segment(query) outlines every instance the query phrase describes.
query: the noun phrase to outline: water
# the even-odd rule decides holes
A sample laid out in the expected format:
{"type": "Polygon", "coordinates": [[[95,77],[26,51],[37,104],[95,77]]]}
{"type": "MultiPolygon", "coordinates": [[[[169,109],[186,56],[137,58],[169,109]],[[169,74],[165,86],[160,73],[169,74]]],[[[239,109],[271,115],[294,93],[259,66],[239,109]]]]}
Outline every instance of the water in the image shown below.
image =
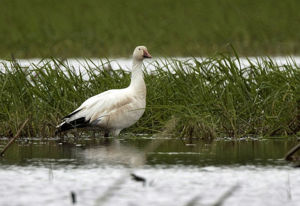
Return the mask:
{"type": "MultiPolygon", "coordinates": [[[[122,69],[127,71],[131,71],[132,63],[132,58],[131,58],[103,59],[98,58],[86,59],[78,58],[74,59],[70,58],[63,61],[64,65],[59,66],[64,71],[65,66],[72,68],[74,68],[75,72],[83,71],[83,77],[86,78],[85,74],[85,70],[90,68],[106,66],[110,65],[111,69],[122,69]]],[[[279,56],[267,57],[261,56],[263,57],[241,57],[236,63],[242,67],[240,68],[248,67],[250,66],[249,61],[250,61],[255,65],[259,62],[270,59],[279,66],[283,66],[287,64],[294,64],[300,67],[300,56],[279,56]]],[[[168,58],[162,57],[154,57],[156,58],[148,59],[144,60],[144,66],[148,72],[155,70],[156,66],[163,67],[167,64],[172,65],[175,63],[171,60],[177,60],[194,65],[194,58],[201,62],[207,58],[205,57],[172,57],[168,58]]],[[[36,67],[40,67],[50,64],[53,68],[55,65],[51,59],[41,59],[37,58],[35,59],[17,59],[17,62],[23,67],[30,69],[35,69],[36,67]]],[[[6,67],[10,69],[13,65],[8,61],[0,59],[0,71],[4,71],[6,67]]]]}
{"type": "MultiPolygon", "coordinates": [[[[93,139],[87,138],[68,143],[57,140],[50,141],[29,139],[17,142],[10,147],[5,156],[0,161],[0,205],[72,205],[71,192],[75,193],[76,199],[76,205],[170,205],[174,206],[191,205],[213,205],[220,201],[225,205],[298,205],[300,200],[300,180],[299,169],[282,159],[285,153],[297,143],[297,139],[267,139],[263,140],[247,139],[236,141],[229,139],[210,142],[196,141],[191,142],[174,139],[157,139],[142,136],[137,137],[124,136],[123,138],[106,140],[99,138],[93,139]],[[132,173],[146,179],[145,183],[133,180],[131,176],[132,173]],[[227,197],[221,200],[227,193],[227,197]]],[[[8,140],[1,140],[0,145],[4,145],[8,140]]]]}

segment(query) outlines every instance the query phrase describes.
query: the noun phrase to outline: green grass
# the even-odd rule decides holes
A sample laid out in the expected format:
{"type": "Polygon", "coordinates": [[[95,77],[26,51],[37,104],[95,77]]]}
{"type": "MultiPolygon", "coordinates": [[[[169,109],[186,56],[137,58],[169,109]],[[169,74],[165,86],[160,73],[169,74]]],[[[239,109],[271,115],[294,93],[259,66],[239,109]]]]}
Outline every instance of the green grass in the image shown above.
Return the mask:
{"type": "MultiPolygon", "coordinates": [[[[246,68],[242,68],[235,59],[224,54],[205,59],[201,62],[193,59],[193,64],[185,62],[172,60],[164,62],[164,66],[157,66],[154,73],[145,73],[145,79],[147,86],[147,107],[144,115],[139,123],[123,132],[146,133],[160,133],[177,137],[187,137],[206,138],[223,137],[263,136],[294,135],[300,132],[300,68],[292,62],[292,58],[285,66],[278,66],[269,59],[260,59],[246,68]]],[[[104,64],[100,67],[90,67],[78,75],[69,67],[58,60],[54,59],[48,64],[37,67],[33,70],[22,68],[16,62],[12,62],[13,68],[5,71],[0,73],[0,136],[10,136],[15,133],[22,122],[29,118],[30,120],[23,131],[22,136],[36,136],[40,137],[53,136],[55,127],[63,116],[74,110],[87,98],[109,89],[127,87],[130,81],[130,74],[120,69],[110,75],[103,70],[104,64]],[[83,79],[84,72],[90,78],[89,82],[83,79]],[[63,67],[64,73],[59,66],[63,67]]]]}
{"type": "Polygon", "coordinates": [[[173,56],[205,56],[213,54],[217,51],[222,52],[231,44],[243,55],[283,55],[300,54],[300,29],[299,25],[300,19],[300,2],[296,0],[192,0],[185,1],[179,0],[128,1],[116,0],[111,1],[103,0],[29,0],[25,1],[15,0],[1,0],[0,15],[0,58],[10,58],[12,54],[17,58],[40,57],[94,57],[129,56],[136,45],[145,44],[154,55],[173,56]]]}

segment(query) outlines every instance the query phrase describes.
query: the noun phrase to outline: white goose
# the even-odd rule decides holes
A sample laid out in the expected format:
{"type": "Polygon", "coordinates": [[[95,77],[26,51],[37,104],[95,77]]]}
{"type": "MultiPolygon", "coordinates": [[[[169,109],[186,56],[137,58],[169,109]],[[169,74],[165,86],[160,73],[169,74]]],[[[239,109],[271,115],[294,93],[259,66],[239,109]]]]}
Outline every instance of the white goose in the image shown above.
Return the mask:
{"type": "Polygon", "coordinates": [[[142,67],[144,58],[152,58],[145,46],[137,46],[133,53],[133,60],[131,78],[131,84],[126,88],[109,90],[94,96],[82,103],[81,106],[68,115],[63,118],[63,122],[57,126],[56,134],[65,131],[75,128],[79,128],[92,126],[96,126],[105,131],[105,137],[108,137],[110,133],[114,136],[118,136],[122,129],[129,127],[138,121],[145,111],[146,101],[146,87],[142,70],[142,67]]]}

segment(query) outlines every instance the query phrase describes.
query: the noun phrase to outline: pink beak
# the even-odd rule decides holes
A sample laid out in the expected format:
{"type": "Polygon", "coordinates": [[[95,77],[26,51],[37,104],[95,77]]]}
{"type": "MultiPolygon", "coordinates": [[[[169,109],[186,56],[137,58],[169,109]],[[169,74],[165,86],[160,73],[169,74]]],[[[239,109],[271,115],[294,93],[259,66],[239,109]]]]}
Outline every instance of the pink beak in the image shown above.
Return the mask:
{"type": "Polygon", "coordinates": [[[143,50],[143,57],[146,58],[152,58],[152,57],[147,50],[143,50]]]}

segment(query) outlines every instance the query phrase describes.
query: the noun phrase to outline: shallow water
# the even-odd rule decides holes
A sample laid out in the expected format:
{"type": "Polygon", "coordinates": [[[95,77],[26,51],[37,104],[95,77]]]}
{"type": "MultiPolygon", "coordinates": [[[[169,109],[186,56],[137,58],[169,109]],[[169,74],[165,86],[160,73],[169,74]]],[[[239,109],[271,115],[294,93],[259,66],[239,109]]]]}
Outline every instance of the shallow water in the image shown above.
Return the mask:
{"type": "MultiPolygon", "coordinates": [[[[63,71],[66,66],[72,68],[77,72],[82,71],[85,78],[85,70],[88,69],[98,67],[107,67],[108,65],[113,69],[118,69],[122,68],[124,70],[130,71],[132,66],[132,61],[131,57],[129,58],[114,58],[116,59],[108,58],[91,58],[93,59],[73,58],[67,59],[63,61],[63,65],[59,66],[63,71]]],[[[255,65],[262,62],[262,60],[267,60],[271,59],[273,62],[279,66],[290,64],[300,66],[300,56],[279,56],[267,57],[262,56],[258,57],[240,57],[238,61],[234,61],[243,68],[250,66],[249,61],[250,61],[255,65]]],[[[158,66],[163,68],[167,65],[174,65],[173,59],[194,65],[194,59],[197,59],[200,63],[208,57],[167,57],[169,58],[161,57],[154,57],[156,58],[148,59],[144,60],[144,64],[145,68],[148,72],[153,71],[158,66]]],[[[41,59],[38,58],[34,59],[16,59],[20,66],[25,68],[34,69],[37,67],[41,67],[49,64],[53,67],[55,67],[54,62],[50,59],[41,59]]],[[[11,68],[13,65],[8,61],[0,59],[0,71],[4,71],[6,67],[7,68],[11,68]]]]}
{"type": "MultiPolygon", "coordinates": [[[[70,143],[54,140],[50,141],[29,139],[17,142],[10,147],[5,156],[0,161],[0,205],[72,205],[71,198],[71,192],[75,193],[77,205],[189,205],[215,205],[219,199],[223,205],[298,205],[300,200],[300,180],[299,169],[282,159],[285,153],[297,143],[297,139],[266,139],[262,140],[246,139],[235,141],[230,139],[210,142],[197,141],[189,142],[184,140],[166,139],[157,139],[142,136],[140,137],[126,137],[115,140],[93,139],[87,138],[70,143]],[[145,183],[132,180],[131,172],[146,179],[145,183]],[[222,202],[220,198],[230,191],[232,191],[222,202]]],[[[0,145],[4,145],[8,140],[1,140],[0,145]]]]}

